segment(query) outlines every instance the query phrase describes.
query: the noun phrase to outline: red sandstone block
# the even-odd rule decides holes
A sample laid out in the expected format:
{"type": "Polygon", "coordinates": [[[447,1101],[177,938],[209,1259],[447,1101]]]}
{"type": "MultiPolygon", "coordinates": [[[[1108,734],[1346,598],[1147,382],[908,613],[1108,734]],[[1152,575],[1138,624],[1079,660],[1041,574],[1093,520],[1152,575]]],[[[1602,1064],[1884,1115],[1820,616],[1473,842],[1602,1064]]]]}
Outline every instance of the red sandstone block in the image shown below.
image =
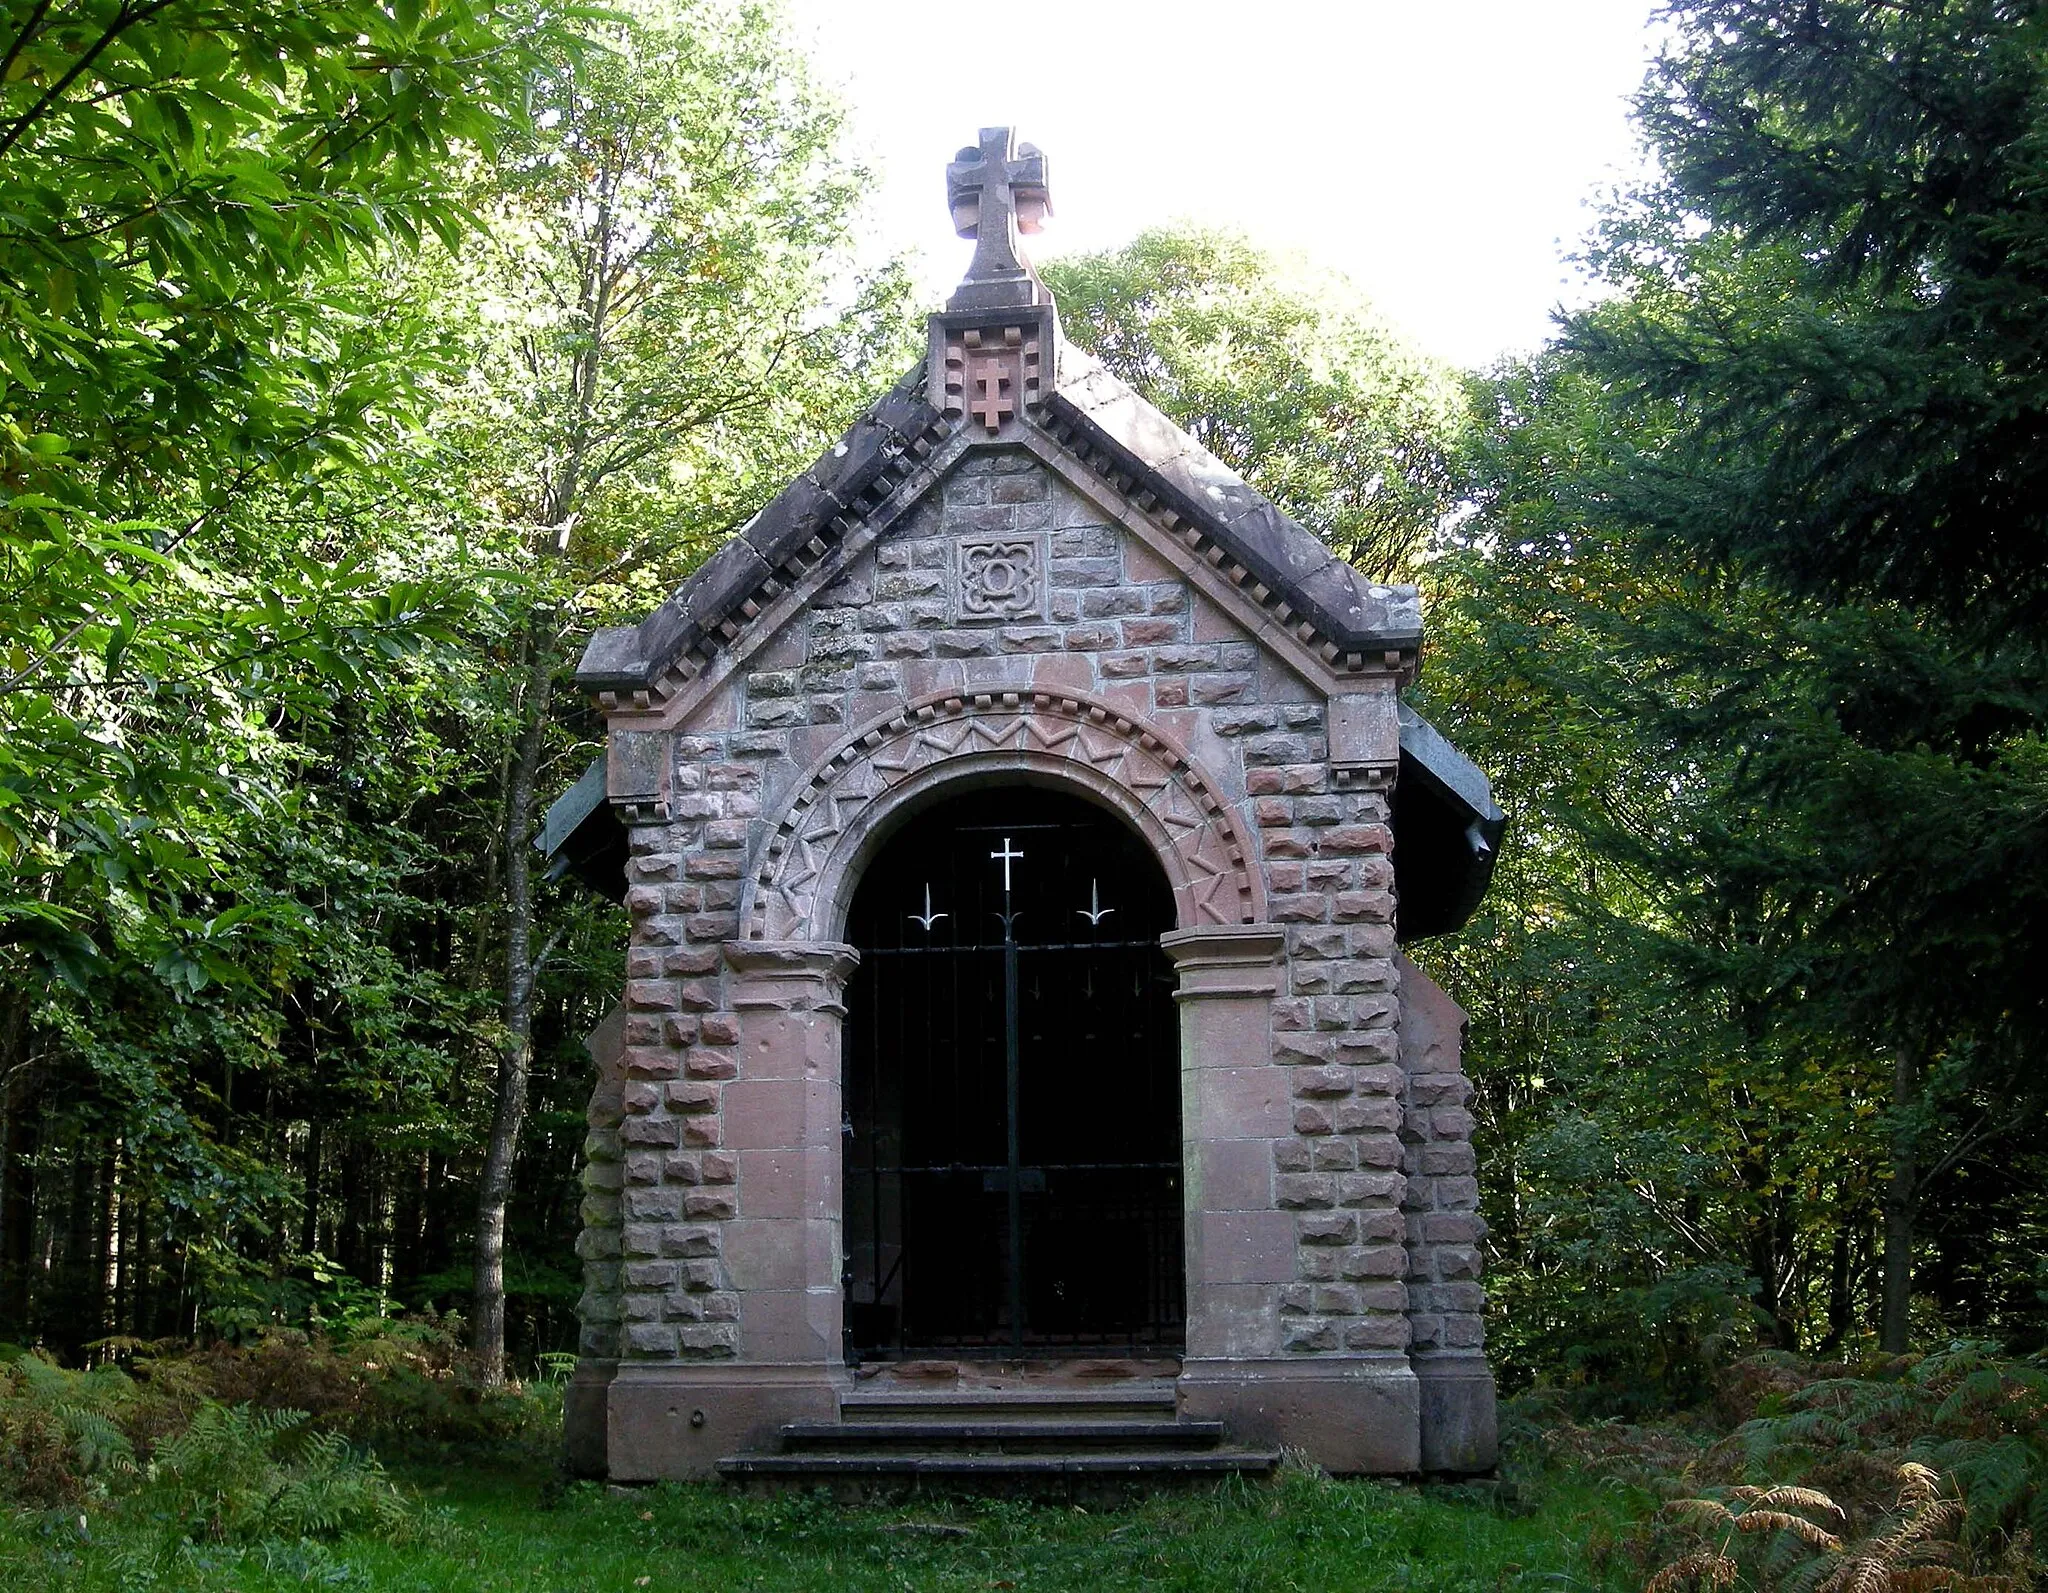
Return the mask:
{"type": "Polygon", "coordinates": [[[684,1214],[694,1220],[724,1220],[732,1218],[736,1213],[736,1206],[729,1189],[699,1188],[687,1191],[683,1207],[684,1214]]]}
{"type": "Polygon", "coordinates": [[[666,1015],[661,1021],[661,1042],[669,1047],[684,1048],[695,1043],[699,1032],[699,1022],[695,1016],[683,1014],[666,1015]]]}
{"type": "Polygon", "coordinates": [[[685,1067],[690,1077],[705,1080],[730,1080],[737,1077],[738,1067],[736,1058],[727,1051],[694,1047],[688,1052],[685,1067]]]}
{"type": "Polygon", "coordinates": [[[1461,1106],[1437,1107],[1430,1116],[1432,1130],[1439,1137],[1445,1139],[1468,1139],[1472,1133],[1474,1122],[1472,1114],[1461,1106]]]}
{"type": "Polygon", "coordinates": [[[1352,1351],[1401,1350],[1409,1347],[1411,1328],[1406,1315],[1389,1314],[1372,1316],[1347,1323],[1344,1330],[1345,1347],[1352,1351]]]}
{"type": "Polygon", "coordinates": [[[1324,850],[1332,852],[1390,854],[1393,844],[1390,830],[1380,825],[1340,825],[1327,830],[1323,840],[1324,850]]]}
{"type": "Polygon", "coordinates": [[[728,1184],[735,1181],[738,1173],[738,1159],[736,1154],[728,1151],[712,1151],[705,1154],[702,1159],[702,1177],[705,1184],[728,1184]]]}
{"type": "Polygon", "coordinates": [[[1332,1116],[1328,1108],[1322,1105],[1304,1102],[1296,1106],[1292,1120],[1294,1134],[1310,1136],[1328,1134],[1334,1131],[1332,1116]]]}
{"type": "Polygon", "coordinates": [[[1356,1142],[1360,1167],[1384,1170],[1401,1168],[1404,1149],[1397,1137],[1390,1132],[1358,1134],[1356,1142]]]}
{"type": "Polygon", "coordinates": [[[720,1143],[721,1133],[720,1124],[717,1116],[708,1114],[682,1118],[682,1144],[698,1148],[715,1147],[720,1143]]]}
{"type": "Polygon", "coordinates": [[[1177,642],[1180,634],[1180,621],[1172,618],[1135,618],[1125,620],[1122,624],[1123,645],[1129,649],[1177,642]]]}
{"type": "Polygon", "coordinates": [[[625,989],[625,1002],[634,1010],[658,1012],[677,1008],[679,1001],[677,984],[673,981],[650,979],[628,980],[625,989]]]}
{"type": "Polygon", "coordinates": [[[1315,1171],[1353,1171],[1356,1167],[1356,1148],[1347,1138],[1334,1137],[1316,1142],[1311,1159],[1315,1171]]]}
{"type": "Polygon", "coordinates": [[[1332,916],[1339,922],[1367,921],[1372,922],[1392,922],[1395,904],[1391,893],[1382,889],[1369,891],[1349,891],[1336,893],[1332,916]]]}
{"type": "Polygon", "coordinates": [[[1293,823],[1292,806],[1280,797],[1266,796],[1258,799],[1254,804],[1255,823],[1262,828],[1287,827],[1293,823]]]}
{"type": "Polygon", "coordinates": [[[1273,1160],[1276,1170],[1283,1172],[1308,1172],[1311,1166],[1311,1145],[1305,1141],[1283,1139],[1273,1142],[1273,1160]]]}
{"type": "Polygon", "coordinates": [[[701,1020],[700,1035],[704,1044],[714,1046],[728,1046],[737,1044],[740,1038],[740,1023],[735,1013],[707,1013],[701,1020]]]}
{"type": "Polygon", "coordinates": [[[678,1145],[681,1139],[681,1126],[677,1120],[665,1117],[633,1117],[622,1122],[619,1132],[622,1143],[629,1145],[667,1147],[678,1145]]]}
{"type": "Polygon", "coordinates": [[[1332,1244],[1347,1245],[1352,1242],[1357,1220],[1355,1214],[1339,1211],[1304,1211],[1296,1219],[1297,1237],[1302,1244],[1332,1244]]]}
{"type": "Polygon", "coordinates": [[[1272,921],[1280,923],[1321,922],[1329,916],[1330,904],[1321,894],[1298,894],[1294,895],[1275,895],[1269,898],[1269,916],[1272,921]]]}
{"type": "MultiPolygon", "coordinates": [[[[1335,1042],[1328,1037],[1290,1032],[1276,1037],[1273,1042],[1273,1060],[1277,1063],[1292,1066],[1321,1066],[1331,1062],[1335,1054],[1335,1042]]],[[[1351,1082],[1347,1075],[1345,1090],[1351,1089],[1351,1082]]]]}
{"type": "Polygon", "coordinates": [[[1329,1208],[1336,1203],[1336,1186],[1334,1180],[1327,1176],[1311,1174],[1280,1174],[1275,1179],[1275,1204],[1284,1210],[1329,1208]]]}
{"type": "MultiPolygon", "coordinates": [[[[1399,1044],[1397,1031],[1391,1028],[1380,1028],[1344,1035],[1338,1040],[1338,1053],[1343,1060],[1363,1072],[1397,1068],[1399,1044]]],[[[1387,1087],[1389,1091],[1399,1087],[1397,1083],[1387,1087]]]]}
{"type": "Polygon", "coordinates": [[[1398,1172],[1362,1172],[1339,1176],[1340,1203],[1347,1207],[1361,1207],[1398,1201],[1406,1181],[1398,1172]]]}
{"type": "Polygon", "coordinates": [[[1332,1352],[1339,1348],[1339,1338],[1335,1325],[1317,1318],[1300,1318],[1287,1321],[1283,1347],[1290,1352],[1303,1353],[1332,1352]]]}
{"type": "Polygon", "coordinates": [[[1313,1002],[1302,998],[1287,997],[1273,999],[1270,1011],[1272,1030],[1281,1033],[1306,1033],[1313,1027],[1313,1002]]]}
{"type": "Polygon", "coordinates": [[[684,976],[701,976],[718,972],[722,958],[721,948],[715,944],[689,945],[671,954],[669,965],[671,971],[684,976]]]}
{"type": "Polygon", "coordinates": [[[672,1110],[686,1114],[717,1110],[719,1094],[716,1084],[695,1080],[670,1081],[666,1087],[666,1102],[672,1110]]]}
{"type": "MultiPolygon", "coordinates": [[[[1309,833],[1296,830],[1281,831],[1276,830],[1266,834],[1264,845],[1269,860],[1298,860],[1310,858],[1314,852],[1314,840],[1309,833]]],[[[1325,915],[1319,912],[1315,916],[1319,919],[1325,915]]]]}
{"type": "Polygon", "coordinates": [[[716,1008],[720,1004],[715,982],[700,979],[687,981],[681,985],[679,1003],[684,1009],[700,1013],[716,1008]]]}
{"type": "Polygon", "coordinates": [[[1348,1095],[1352,1089],[1352,1074],[1348,1069],[1333,1064],[1323,1066],[1297,1068],[1291,1076],[1292,1092],[1299,1097],[1330,1098],[1348,1095]]]}
{"type": "Polygon", "coordinates": [[[639,1080],[630,1080],[621,1087],[621,1105],[624,1112],[632,1114],[644,1114],[652,1111],[661,1104],[661,1089],[655,1083],[639,1080]]]}
{"type": "Polygon", "coordinates": [[[1476,1167],[1475,1155],[1470,1144],[1460,1142],[1451,1144],[1423,1146],[1419,1158],[1420,1171],[1429,1176],[1453,1176],[1472,1173],[1476,1167]]]}
{"type": "Polygon", "coordinates": [[[1296,1267],[1299,1278],[1309,1282],[1333,1282],[1339,1275],[1339,1267],[1342,1251],[1334,1247],[1303,1247],[1296,1254],[1296,1267]]]}
{"type": "Polygon", "coordinates": [[[1312,1307],[1317,1314],[1339,1316],[1356,1315],[1361,1308],[1355,1287],[1340,1283],[1327,1283],[1318,1286],[1313,1290],[1312,1307]]]}
{"type": "Polygon", "coordinates": [[[1344,1252],[1341,1267],[1344,1277],[1352,1279],[1397,1279],[1405,1276],[1408,1264],[1407,1252],[1403,1246],[1390,1244],[1357,1246],[1344,1252]]]}
{"type": "Polygon", "coordinates": [[[1178,679],[1165,679],[1157,682],[1154,691],[1154,703],[1157,708],[1183,708],[1187,706],[1188,694],[1186,681],[1178,679]]]}

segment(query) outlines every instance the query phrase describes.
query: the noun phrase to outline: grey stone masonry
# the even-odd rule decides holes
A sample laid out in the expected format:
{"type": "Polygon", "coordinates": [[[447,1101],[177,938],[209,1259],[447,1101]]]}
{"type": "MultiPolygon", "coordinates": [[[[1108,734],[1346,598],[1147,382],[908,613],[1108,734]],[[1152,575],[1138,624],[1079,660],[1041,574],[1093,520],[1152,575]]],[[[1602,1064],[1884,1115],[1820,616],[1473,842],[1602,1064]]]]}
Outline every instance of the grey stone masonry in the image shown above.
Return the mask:
{"type": "MultiPolygon", "coordinates": [[[[1274,1343],[1287,1356],[1406,1351],[1410,1344],[1476,1346],[1479,1320],[1464,1079],[1455,1072],[1410,1078],[1402,1066],[1388,795],[1333,772],[1320,694],[1166,558],[1024,448],[970,449],[888,536],[856,555],[669,736],[666,816],[632,827],[626,903],[632,922],[614,1125],[593,1126],[586,1180],[586,1353],[655,1360],[744,1357],[756,1332],[784,1347],[805,1337],[790,1304],[757,1323],[747,1307],[754,1292],[802,1292],[802,1257],[732,1252],[732,1235],[787,1200],[767,1183],[771,1153],[801,1153],[776,1081],[745,1079],[727,944],[795,932],[775,849],[778,819],[837,746],[919,703],[1000,709],[1003,697],[1105,709],[1170,737],[1202,771],[1247,844],[1263,917],[1285,932],[1285,964],[1271,1010],[1271,1061],[1285,1071],[1286,1131],[1270,1139],[1272,1205],[1292,1227],[1290,1275],[1272,1290],[1274,1343]]],[[[1255,908],[1232,897],[1212,921],[1243,921],[1255,908]]],[[[831,922],[805,922],[810,939],[833,941],[831,922]]],[[[836,1349],[821,1330],[812,1350],[836,1349]]]]}

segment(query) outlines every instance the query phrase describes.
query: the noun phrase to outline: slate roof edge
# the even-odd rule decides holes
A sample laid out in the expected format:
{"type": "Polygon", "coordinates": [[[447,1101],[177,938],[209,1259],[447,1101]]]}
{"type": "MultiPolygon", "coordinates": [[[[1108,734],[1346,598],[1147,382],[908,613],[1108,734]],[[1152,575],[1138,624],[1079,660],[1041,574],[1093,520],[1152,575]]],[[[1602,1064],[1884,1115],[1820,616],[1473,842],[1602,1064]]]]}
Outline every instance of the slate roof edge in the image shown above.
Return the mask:
{"type": "MultiPolygon", "coordinates": [[[[1062,343],[1056,385],[1044,404],[1055,438],[1070,447],[1075,439],[1107,457],[1135,486],[1188,522],[1342,653],[1418,649],[1423,636],[1416,587],[1373,583],[1338,557],[1090,355],[1062,343]]],[[[946,422],[927,400],[927,365],[921,360],[826,452],[711,555],[674,593],[636,626],[600,629],[591,636],[576,670],[575,683],[588,694],[646,691],[680,658],[709,639],[786,564],[886,478],[894,465],[946,422]]]]}
{"type": "Polygon", "coordinates": [[[1422,641],[1419,591],[1413,585],[1384,585],[1370,581],[1196,442],[1192,437],[1090,355],[1065,344],[1060,349],[1057,384],[1047,401],[1057,429],[1069,429],[1108,455],[1145,490],[1195,526],[1343,652],[1366,652],[1415,649],[1422,641]]]}
{"type": "Polygon", "coordinates": [[[887,477],[891,468],[945,419],[926,400],[926,364],[922,361],[854,422],[838,441],[728,539],[657,608],[636,626],[601,629],[593,634],[578,665],[574,681],[586,693],[646,690],[677,660],[708,637],[801,550],[887,477]]]}

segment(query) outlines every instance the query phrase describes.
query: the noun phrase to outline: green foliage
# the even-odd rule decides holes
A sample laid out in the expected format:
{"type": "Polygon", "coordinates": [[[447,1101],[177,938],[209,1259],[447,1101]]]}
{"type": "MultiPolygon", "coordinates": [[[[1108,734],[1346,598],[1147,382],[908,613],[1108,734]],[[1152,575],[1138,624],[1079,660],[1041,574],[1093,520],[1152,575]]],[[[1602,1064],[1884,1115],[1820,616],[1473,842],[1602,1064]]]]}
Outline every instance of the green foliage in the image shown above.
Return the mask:
{"type": "MultiPolygon", "coordinates": [[[[368,1588],[494,1589],[531,1583],[578,1593],[639,1587],[662,1593],[703,1585],[819,1590],[1014,1588],[1050,1593],[1082,1586],[1115,1589],[1365,1588],[1460,1593],[1468,1589],[1534,1590],[1558,1584],[1619,1591],[1630,1583],[1594,1567],[1587,1539],[1618,1528],[1625,1510],[1615,1496],[1560,1481],[1540,1509],[1509,1514],[1469,1492],[1407,1490],[1292,1473],[1276,1486],[1205,1489],[1119,1505],[1035,1505],[1025,1501],[921,1499],[890,1507],[840,1505],[820,1496],[754,1499],[712,1485],[609,1491],[587,1483],[569,1487],[548,1509],[535,1509],[533,1476],[468,1470],[428,1478],[446,1526],[428,1543],[345,1542],[303,1560],[275,1548],[198,1548],[162,1566],[171,1585],[257,1593],[329,1578],[368,1588]]],[[[57,1590],[112,1588],[129,1557],[111,1524],[90,1544],[39,1541],[0,1525],[0,1578],[10,1570],[57,1590]]]]}
{"type": "Polygon", "coordinates": [[[134,1383],[118,1367],[104,1366],[85,1373],[68,1372],[35,1355],[20,1355],[0,1371],[0,1499],[50,1506],[75,1502],[136,1474],[134,1447],[123,1423],[133,1415],[139,1398],[134,1383]]]}
{"type": "Polygon", "coordinates": [[[1234,234],[1155,229],[1120,250],[1057,260],[1041,270],[1059,305],[1064,331],[1344,557],[1378,580],[1405,578],[1454,500],[1451,456],[1461,415],[1450,373],[1403,344],[1342,280],[1290,269],[1234,234]]]}
{"type": "Polygon", "coordinates": [[[357,1453],[338,1432],[305,1431],[306,1415],[296,1411],[264,1411],[209,1402],[199,1405],[182,1431],[164,1436],[155,1447],[134,1507],[166,1520],[177,1537],[193,1541],[247,1541],[260,1538],[328,1537],[360,1532],[395,1538],[409,1533],[417,1513],[372,1458],[357,1453]]]}

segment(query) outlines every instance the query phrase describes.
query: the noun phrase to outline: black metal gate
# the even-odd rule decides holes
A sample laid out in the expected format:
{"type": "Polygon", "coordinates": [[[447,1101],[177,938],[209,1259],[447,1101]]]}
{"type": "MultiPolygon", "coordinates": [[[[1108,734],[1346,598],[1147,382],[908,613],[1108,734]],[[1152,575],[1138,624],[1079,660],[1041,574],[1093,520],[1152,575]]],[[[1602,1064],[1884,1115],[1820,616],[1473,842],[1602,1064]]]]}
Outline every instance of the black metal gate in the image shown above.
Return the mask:
{"type": "Polygon", "coordinates": [[[862,958],[848,994],[844,1049],[848,1354],[855,1359],[950,1351],[1053,1354],[1083,1348],[1177,1353],[1185,1342],[1178,1046],[1171,973],[1158,938],[1173,927],[1172,895],[1143,842],[1098,807],[1064,793],[1006,786],[957,797],[916,815],[878,854],[859,885],[847,932],[862,958]]]}

